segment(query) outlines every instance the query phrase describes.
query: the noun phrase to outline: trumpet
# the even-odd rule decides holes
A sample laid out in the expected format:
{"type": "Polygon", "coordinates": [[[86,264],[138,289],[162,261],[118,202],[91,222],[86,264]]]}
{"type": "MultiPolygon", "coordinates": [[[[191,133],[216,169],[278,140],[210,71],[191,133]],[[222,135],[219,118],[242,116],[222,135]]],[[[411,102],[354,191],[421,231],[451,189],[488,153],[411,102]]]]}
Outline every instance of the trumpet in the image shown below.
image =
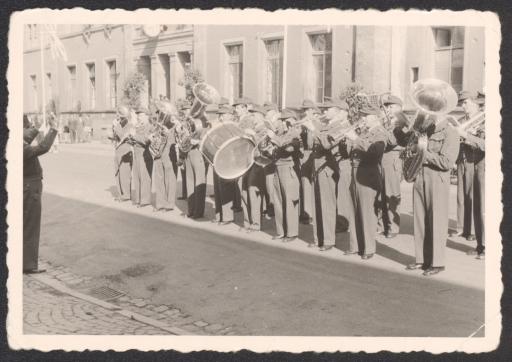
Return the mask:
{"type": "Polygon", "coordinates": [[[458,120],[453,117],[448,117],[449,124],[453,127],[460,133],[465,132],[469,134],[475,135],[475,136],[482,132],[485,121],[485,112],[478,112],[478,113],[465,122],[461,124],[458,120]]]}

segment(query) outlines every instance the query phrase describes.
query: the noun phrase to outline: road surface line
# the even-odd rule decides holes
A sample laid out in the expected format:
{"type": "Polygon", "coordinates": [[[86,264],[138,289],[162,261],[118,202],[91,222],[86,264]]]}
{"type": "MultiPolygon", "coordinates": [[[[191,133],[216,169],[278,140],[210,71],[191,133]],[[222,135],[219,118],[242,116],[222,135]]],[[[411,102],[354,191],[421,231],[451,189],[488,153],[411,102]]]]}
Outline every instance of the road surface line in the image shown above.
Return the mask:
{"type": "Polygon", "coordinates": [[[140,322],[166,331],[175,335],[191,335],[192,333],[177,327],[171,327],[164,323],[131,311],[121,308],[115,305],[87,295],[69,288],[63,284],[43,274],[32,274],[31,277],[40,282],[60,292],[85,301],[95,304],[104,308],[140,322]]]}

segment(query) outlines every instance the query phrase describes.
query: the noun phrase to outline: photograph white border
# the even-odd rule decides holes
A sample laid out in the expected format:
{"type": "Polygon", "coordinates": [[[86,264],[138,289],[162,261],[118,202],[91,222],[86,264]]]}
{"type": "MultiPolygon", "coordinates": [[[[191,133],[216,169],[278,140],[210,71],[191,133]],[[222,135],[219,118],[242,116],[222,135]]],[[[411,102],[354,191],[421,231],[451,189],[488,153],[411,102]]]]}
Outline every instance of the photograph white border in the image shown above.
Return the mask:
{"type": "Polygon", "coordinates": [[[481,352],[493,350],[498,346],[501,329],[500,299],[503,289],[500,270],[502,250],[499,227],[502,217],[501,188],[503,177],[500,166],[501,158],[500,117],[501,101],[499,92],[500,76],[499,52],[501,40],[499,17],[494,13],[469,10],[457,12],[446,10],[423,11],[415,10],[394,10],[383,12],[373,10],[343,11],[334,9],[313,11],[285,10],[270,12],[254,9],[241,10],[219,9],[206,11],[198,10],[149,10],[143,9],[135,11],[113,10],[92,11],[81,9],[59,10],[33,9],[14,13],[11,18],[8,40],[9,54],[9,64],[7,73],[9,96],[7,117],[10,134],[7,146],[8,236],[8,248],[7,263],[9,269],[7,334],[10,347],[14,349],[23,349],[79,351],[87,349],[124,351],[135,348],[142,351],[170,349],[184,352],[202,350],[233,351],[248,349],[257,352],[282,351],[296,352],[311,351],[356,351],[377,352],[383,350],[395,352],[424,351],[435,353],[459,351],[470,352],[481,352]],[[44,23],[131,24],[157,23],[226,24],[227,18],[230,24],[295,24],[299,25],[316,24],[345,25],[417,26],[426,25],[485,26],[485,54],[486,130],[486,238],[491,241],[486,245],[485,280],[485,337],[450,338],[366,337],[321,337],[189,336],[82,336],[23,335],[22,294],[22,185],[23,170],[22,163],[23,66],[23,25],[29,23],[41,23],[42,18],[44,23]]]}

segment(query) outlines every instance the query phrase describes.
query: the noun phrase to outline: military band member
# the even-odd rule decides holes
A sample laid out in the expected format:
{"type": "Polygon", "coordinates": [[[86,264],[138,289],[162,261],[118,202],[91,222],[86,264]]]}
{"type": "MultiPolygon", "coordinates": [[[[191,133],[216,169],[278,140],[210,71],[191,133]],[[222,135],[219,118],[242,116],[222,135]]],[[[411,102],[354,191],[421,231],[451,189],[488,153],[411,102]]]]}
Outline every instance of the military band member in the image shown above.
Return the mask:
{"type": "Polygon", "coordinates": [[[273,239],[280,239],[284,242],[289,242],[293,241],[298,237],[299,203],[300,184],[295,163],[300,153],[300,136],[299,132],[295,137],[285,141],[288,132],[292,132],[291,128],[297,120],[297,116],[294,111],[285,108],[281,113],[280,118],[282,122],[281,128],[278,132],[277,137],[278,141],[273,151],[273,159],[275,159],[276,171],[274,175],[274,206],[276,229],[277,234],[273,239]]]}
{"type": "MultiPolygon", "coordinates": [[[[314,200],[312,183],[313,165],[314,161],[312,157],[311,158],[312,151],[308,146],[307,138],[308,136],[308,128],[304,126],[302,129],[301,138],[303,146],[303,154],[300,163],[301,189],[300,198],[300,221],[304,224],[310,224],[312,220],[314,200]]],[[[319,108],[310,99],[305,99],[302,104],[301,108],[303,112],[303,121],[308,122],[312,122],[321,113],[319,108]]]]}
{"type": "Polygon", "coordinates": [[[189,122],[192,122],[192,136],[191,141],[192,147],[187,153],[184,163],[185,165],[188,196],[187,202],[188,206],[187,217],[194,219],[201,219],[204,215],[206,196],[206,168],[204,158],[199,149],[200,141],[206,130],[199,120],[195,120],[189,119],[189,122]]]}
{"type": "Polygon", "coordinates": [[[402,174],[402,163],[400,158],[401,148],[397,144],[393,131],[397,116],[402,110],[402,101],[396,96],[389,94],[382,95],[382,110],[386,116],[384,127],[388,132],[388,139],[382,159],[381,163],[383,182],[379,211],[379,223],[383,233],[386,238],[393,238],[399,233],[400,227],[400,211],[401,193],[400,186],[402,174]]]}
{"type": "MultiPolygon", "coordinates": [[[[239,188],[241,193],[242,205],[244,213],[244,227],[247,232],[258,231],[261,229],[261,215],[263,198],[265,187],[265,177],[263,167],[255,163],[251,167],[238,181],[239,188]]],[[[247,137],[250,137],[256,144],[256,132],[263,124],[263,114],[264,112],[260,106],[254,105],[249,114],[243,115],[239,122],[240,126],[245,132],[247,137]]]]}
{"type": "MultiPolygon", "coordinates": [[[[436,117],[434,121],[430,118],[423,122],[422,117],[418,117],[414,123],[413,128],[425,137],[427,143],[424,163],[414,182],[413,192],[414,233],[416,262],[407,266],[406,270],[424,269],[423,275],[428,276],[435,275],[445,269],[445,253],[448,229],[448,224],[450,177],[450,171],[456,161],[459,148],[459,136],[454,128],[449,125],[446,119],[436,117]]],[[[399,124],[394,131],[398,143],[403,146],[407,146],[410,134],[414,131],[403,132],[404,124],[399,124]]]]}
{"type": "MultiPolygon", "coordinates": [[[[226,225],[232,223],[234,220],[233,205],[233,200],[235,193],[235,182],[231,180],[224,180],[213,170],[214,199],[215,203],[215,217],[213,221],[221,225],[226,225]]],[[[219,123],[232,122],[233,118],[232,110],[227,103],[223,105],[219,105],[217,112],[219,123]]]]}
{"type": "MultiPolygon", "coordinates": [[[[188,197],[186,177],[186,171],[185,167],[184,162],[186,155],[180,152],[178,148],[175,145],[174,150],[176,154],[177,163],[180,169],[181,179],[181,190],[182,192],[180,197],[178,197],[178,200],[186,200],[188,197]]],[[[180,111],[182,115],[186,114],[191,107],[189,104],[185,103],[181,106],[180,111]]]]}
{"type": "Polygon", "coordinates": [[[315,128],[318,133],[309,132],[308,141],[308,146],[312,149],[313,167],[313,190],[314,204],[313,211],[314,243],[307,246],[312,247],[316,245],[323,251],[329,250],[335,246],[337,206],[337,186],[339,179],[339,171],[337,163],[332,150],[335,145],[331,143],[328,137],[332,124],[336,121],[337,117],[342,105],[340,100],[332,100],[324,103],[320,106],[326,109],[324,115],[320,121],[315,124],[315,128]]]}
{"type": "Polygon", "coordinates": [[[139,109],[137,112],[137,123],[135,127],[135,133],[133,136],[133,172],[132,185],[134,193],[132,199],[133,203],[137,205],[137,207],[143,207],[149,205],[151,202],[151,182],[152,166],[153,160],[148,148],[150,134],[152,130],[152,126],[149,122],[149,117],[146,110],[139,109]]]}
{"type": "MultiPolygon", "coordinates": [[[[276,171],[275,163],[273,161],[264,167],[265,183],[265,212],[266,216],[270,218],[275,216],[274,205],[274,185],[273,187],[275,173],[276,171]]],[[[278,118],[279,114],[278,106],[276,104],[269,102],[265,102],[263,106],[265,110],[265,122],[272,127],[277,123],[275,122],[280,122],[278,118]]]]}
{"type": "Polygon", "coordinates": [[[174,209],[176,200],[176,169],[171,156],[171,151],[176,142],[174,130],[175,123],[174,107],[169,102],[162,103],[158,112],[160,118],[157,122],[161,124],[163,128],[158,132],[162,132],[161,136],[162,138],[161,153],[155,156],[153,167],[154,171],[153,176],[153,183],[155,191],[155,211],[169,211],[174,209]]]}
{"type": "MultiPolygon", "coordinates": [[[[485,125],[483,124],[474,134],[463,131],[459,133],[464,144],[472,148],[474,159],[473,201],[474,226],[477,245],[476,249],[469,251],[467,255],[476,255],[478,259],[485,259],[485,125]]],[[[474,102],[480,105],[480,111],[485,112],[485,95],[480,92],[474,102]]]]}
{"type": "Polygon", "coordinates": [[[363,260],[370,259],[375,254],[376,248],[377,210],[377,203],[382,184],[382,177],[380,169],[380,165],[388,137],[386,131],[383,127],[378,116],[379,110],[370,107],[366,107],[361,110],[363,124],[360,136],[353,129],[347,133],[347,148],[351,158],[352,172],[351,191],[354,214],[354,221],[350,226],[350,233],[356,235],[358,246],[358,251],[363,260]]]}
{"type": "MultiPolygon", "coordinates": [[[[468,144],[461,142],[460,144],[459,153],[456,164],[457,164],[457,231],[450,234],[450,236],[460,236],[464,237],[469,241],[475,240],[473,219],[473,208],[474,164],[474,149],[468,144]]],[[[475,102],[470,92],[466,91],[459,92],[459,105],[463,108],[465,115],[465,120],[469,120],[472,116],[478,112],[478,106],[475,102]]]]}
{"type": "Polygon", "coordinates": [[[116,142],[115,149],[115,174],[117,182],[118,194],[116,201],[126,201],[131,199],[131,180],[133,157],[132,150],[132,146],[130,143],[130,139],[134,129],[133,128],[129,121],[130,112],[127,106],[121,106],[118,110],[118,119],[114,120],[113,131],[114,141],[116,142]]]}
{"type": "Polygon", "coordinates": [[[39,133],[37,129],[30,126],[28,119],[25,114],[23,117],[24,126],[23,133],[23,238],[23,273],[31,274],[45,272],[46,270],[38,268],[38,260],[41,222],[42,170],[38,157],[48,152],[57,135],[57,122],[56,118],[52,113],[48,120],[50,128],[42,140],[37,145],[32,145],[33,141],[39,133]]]}
{"type": "MultiPolygon", "coordinates": [[[[234,121],[240,124],[241,120],[246,116],[248,116],[248,109],[249,109],[248,105],[253,101],[246,97],[241,97],[243,98],[238,98],[234,100],[232,106],[234,110],[233,114],[234,116],[234,121]]],[[[242,183],[241,178],[237,181],[237,187],[235,188],[235,192],[233,206],[234,211],[237,212],[243,211],[242,202],[242,198],[241,189],[242,183]]]]}

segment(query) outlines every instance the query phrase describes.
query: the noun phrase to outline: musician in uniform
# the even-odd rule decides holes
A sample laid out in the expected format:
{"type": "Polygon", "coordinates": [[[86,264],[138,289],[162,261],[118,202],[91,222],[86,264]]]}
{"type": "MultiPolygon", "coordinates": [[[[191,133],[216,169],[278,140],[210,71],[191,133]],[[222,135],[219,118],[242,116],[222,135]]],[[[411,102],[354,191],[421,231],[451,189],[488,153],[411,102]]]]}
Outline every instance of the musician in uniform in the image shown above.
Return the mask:
{"type": "Polygon", "coordinates": [[[153,140],[156,144],[152,144],[154,151],[154,160],[153,165],[154,173],[153,182],[155,193],[155,204],[154,211],[169,211],[174,209],[176,200],[176,176],[177,169],[171,157],[171,151],[174,147],[176,143],[174,129],[177,111],[173,105],[168,101],[164,101],[159,104],[157,112],[158,116],[156,127],[153,140]]]}
{"type": "MultiPolygon", "coordinates": [[[[249,115],[248,109],[248,105],[252,103],[251,99],[245,97],[235,99],[232,105],[234,111],[233,113],[234,117],[234,121],[240,124],[240,121],[245,117],[249,115]]],[[[241,186],[242,181],[240,177],[237,183],[237,187],[235,188],[235,192],[233,206],[234,211],[237,212],[243,211],[242,203],[241,186]]]]}
{"type": "MultiPolygon", "coordinates": [[[[185,157],[186,155],[180,152],[177,146],[175,146],[174,151],[176,154],[176,163],[180,168],[182,192],[180,197],[178,197],[178,200],[185,200],[188,198],[186,176],[186,170],[184,164],[185,157]]],[[[183,118],[185,114],[192,107],[187,103],[183,103],[180,108],[181,116],[179,117],[183,118]]]]}
{"type": "Polygon", "coordinates": [[[296,240],[298,235],[300,184],[299,179],[295,165],[295,161],[298,157],[300,152],[300,133],[297,132],[295,136],[290,137],[293,125],[297,120],[297,115],[293,110],[285,109],[280,114],[281,125],[271,148],[272,158],[275,159],[275,163],[276,171],[274,175],[274,207],[276,228],[277,234],[273,239],[280,239],[284,242],[290,242],[296,240]]]}
{"type": "Polygon", "coordinates": [[[406,266],[407,270],[424,269],[423,275],[428,276],[435,275],[445,269],[445,253],[448,228],[449,197],[450,183],[450,171],[456,160],[459,148],[459,136],[454,128],[449,125],[447,119],[437,117],[433,120],[430,116],[424,117],[420,116],[414,121],[413,130],[404,131],[405,124],[399,123],[394,132],[398,143],[406,148],[413,132],[420,134],[420,142],[413,148],[424,149],[425,158],[415,179],[413,187],[413,198],[414,232],[416,262],[406,266]],[[427,146],[421,146],[424,142],[427,146]]]}
{"type": "Polygon", "coordinates": [[[204,214],[206,198],[206,168],[204,158],[199,149],[199,145],[202,137],[207,129],[203,127],[200,120],[189,118],[184,121],[186,122],[190,122],[190,127],[192,132],[190,141],[191,143],[191,148],[186,154],[184,162],[186,173],[186,179],[188,195],[188,208],[187,215],[189,218],[196,219],[202,218],[204,214]]]}
{"type": "MultiPolygon", "coordinates": [[[[308,135],[308,127],[302,127],[301,139],[303,146],[303,154],[300,160],[301,191],[300,194],[300,222],[304,224],[311,224],[313,212],[312,210],[314,202],[312,182],[313,166],[314,161],[311,156],[312,152],[308,145],[307,139],[308,135]]],[[[320,109],[310,99],[305,99],[302,103],[301,109],[303,113],[303,117],[302,121],[310,123],[317,118],[320,113],[320,109]]]]}
{"type": "Polygon", "coordinates": [[[386,131],[383,127],[378,116],[379,110],[368,106],[359,111],[362,117],[359,135],[354,129],[346,132],[347,150],[350,156],[352,168],[351,191],[354,214],[353,221],[350,225],[350,233],[356,235],[358,246],[358,252],[363,260],[371,259],[376,251],[377,207],[378,199],[382,185],[382,177],[380,165],[388,137],[386,131]]]}
{"type": "MultiPolygon", "coordinates": [[[[261,215],[263,198],[265,187],[265,177],[263,167],[257,163],[253,163],[249,170],[238,180],[238,185],[240,190],[244,215],[244,228],[247,232],[258,231],[261,229],[261,215]]],[[[264,112],[260,106],[254,105],[249,113],[240,117],[239,125],[244,131],[247,137],[252,139],[256,144],[256,132],[258,127],[262,127],[263,123],[263,114],[264,112]]]]}
{"type": "Polygon", "coordinates": [[[49,151],[57,135],[57,121],[54,115],[49,116],[49,124],[50,128],[44,137],[42,141],[35,145],[31,145],[33,141],[39,133],[37,129],[30,126],[28,119],[24,114],[23,147],[23,273],[31,274],[45,272],[45,269],[38,269],[39,242],[40,240],[41,215],[42,179],[42,169],[38,157],[49,151]]]}
{"type": "MultiPolygon", "coordinates": [[[[460,142],[459,154],[456,162],[457,166],[457,231],[450,233],[450,236],[460,236],[464,237],[469,241],[475,241],[473,219],[473,194],[474,168],[474,148],[464,142],[460,142]]],[[[463,109],[465,114],[464,119],[469,120],[472,116],[478,112],[478,106],[475,102],[471,93],[467,91],[463,91],[459,93],[458,100],[459,104],[463,109]]]]}
{"type": "MultiPolygon", "coordinates": [[[[264,167],[265,183],[265,212],[266,216],[270,218],[275,216],[274,205],[274,178],[276,170],[275,163],[271,162],[264,167]]],[[[265,120],[267,127],[273,128],[276,122],[281,122],[278,120],[279,114],[278,107],[276,104],[269,102],[265,102],[263,106],[265,113],[265,120]]]]}
{"type": "Polygon", "coordinates": [[[132,147],[130,140],[134,130],[128,120],[130,116],[130,112],[129,108],[125,106],[121,106],[118,110],[118,119],[115,120],[113,126],[113,134],[115,143],[115,174],[117,182],[118,194],[116,200],[120,202],[130,200],[131,196],[131,178],[133,158],[132,147]]]}
{"type": "Polygon", "coordinates": [[[388,131],[388,139],[381,163],[383,183],[378,216],[379,216],[379,226],[386,238],[393,238],[399,233],[400,227],[400,212],[401,192],[400,188],[402,167],[402,163],[400,158],[401,148],[397,144],[393,131],[394,125],[396,121],[396,117],[402,113],[402,102],[400,98],[391,94],[384,94],[381,99],[381,108],[385,116],[384,128],[388,131]]]}
{"type": "MultiPolygon", "coordinates": [[[[471,147],[473,155],[474,167],[473,192],[473,205],[474,227],[477,244],[476,249],[468,251],[467,255],[476,255],[477,259],[485,259],[485,122],[473,132],[460,131],[459,135],[461,136],[462,141],[467,147],[471,147]]],[[[485,94],[479,93],[477,97],[472,102],[479,105],[479,112],[485,112],[485,94]]],[[[474,117],[475,113],[472,109],[472,105],[466,104],[466,109],[470,110],[474,117]]]]}
{"type": "MultiPolygon", "coordinates": [[[[233,205],[233,200],[235,193],[235,181],[222,179],[214,170],[213,177],[215,212],[215,217],[212,221],[217,223],[220,225],[226,225],[232,223],[234,220],[233,205]]],[[[233,118],[232,110],[226,101],[223,105],[219,105],[217,112],[219,123],[232,122],[233,118]]]]}
{"type": "Polygon", "coordinates": [[[314,244],[309,244],[310,247],[318,245],[321,251],[329,250],[335,246],[337,207],[337,186],[339,179],[339,172],[338,165],[334,156],[333,149],[335,145],[330,137],[329,132],[338,119],[341,110],[344,106],[342,101],[335,99],[323,103],[320,107],[325,109],[323,117],[315,121],[314,126],[315,132],[308,132],[308,148],[312,149],[313,168],[312,173],[314,205],[312,210],[314,233],[314,244]]]}
{"type": "Polygon", "coordinates": [[[137,207],[143,207],[151,204],[151,184],[152,166],[153,162],[151,154],[148,147],[150,141],[149,138],[152,130],[152,126],[149,121],[148,110],[139,109],[137,112],[137,123],[135,127],[135,133],[133,136],[133,174],[132,185],[134,193],[132,199],[133,203],[137,205],[137,207]]]}

